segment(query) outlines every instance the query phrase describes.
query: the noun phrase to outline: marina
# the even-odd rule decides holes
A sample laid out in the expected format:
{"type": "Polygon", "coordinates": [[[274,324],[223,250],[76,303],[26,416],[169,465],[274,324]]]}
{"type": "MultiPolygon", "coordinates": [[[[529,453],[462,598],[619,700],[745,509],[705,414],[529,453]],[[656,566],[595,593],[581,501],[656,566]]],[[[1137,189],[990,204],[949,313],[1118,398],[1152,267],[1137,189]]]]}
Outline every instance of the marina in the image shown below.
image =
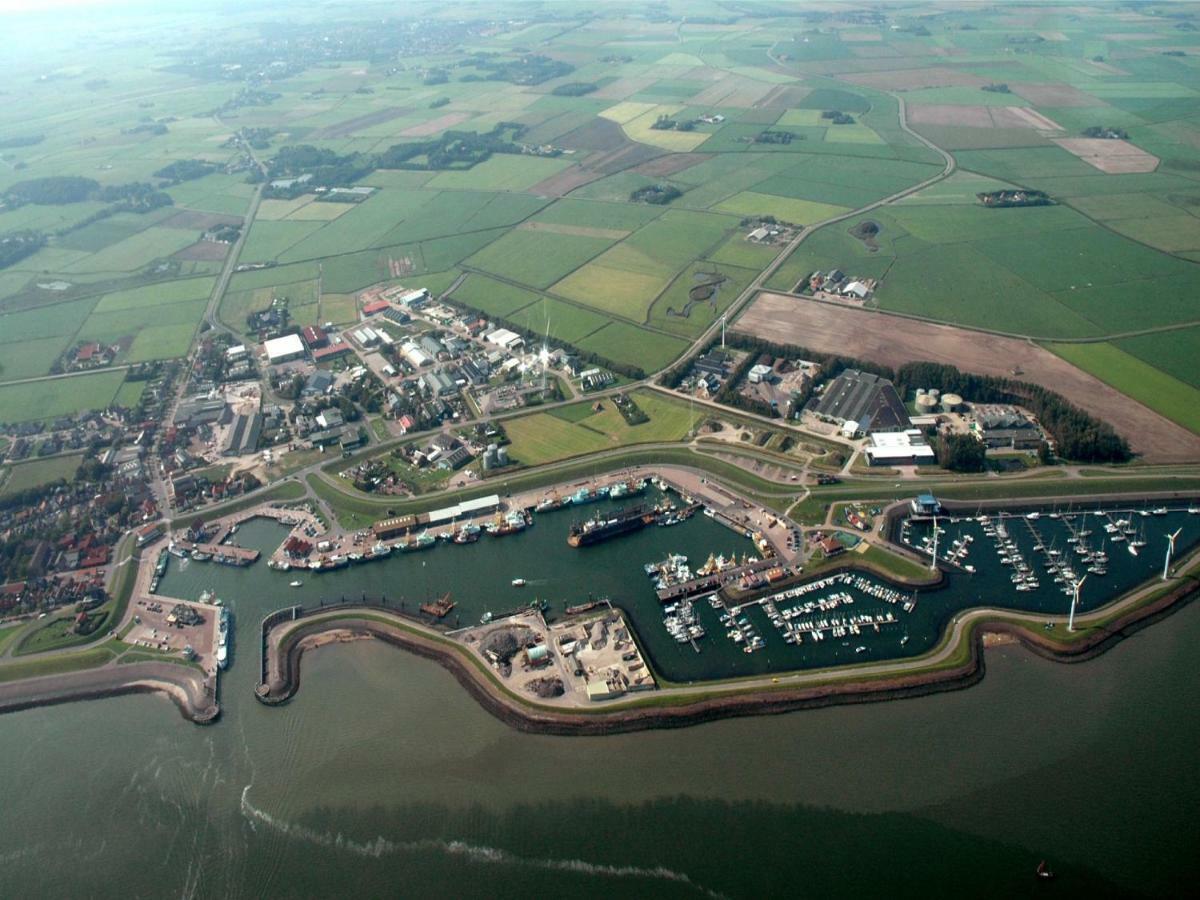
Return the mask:
{"type": "MultiPolygon", "coordinates": [[[[1183,554],[1200,538],[1200,522],[1181,507],[1144,517],[1126,507],[1051,515],[1002,512],[938,516],[938,557],[953,554],[959,565],[945,565],[940,585],[916,590],[864,572],[844,571],[808,579],[780,559],[760,558],[757,545],[704,514],[669,528],[646,528],[577,550],[562,539],[572,520],[571,502],[531,514],[534,524],[502,540],[478,540],[464,547],[449,539],[401,537],[425,552],[390,551],[373,565],[354,565],[348,554],[336,578],[299,579],[261,564],[238,570],[215,567],[169,568],[159,589],[172,596],[194,597],[208,587],[223,596],[262,596],[265,612],[282,606],[282,592],[305,608],[365,597],[380,598],[450,629],[528,611],[532,602],[551,623],[606,598],[624,611],[655,673],[674,683],[785,672],[920,655],[934,645],[953,613],[978,605],[1066,616],[1074,598],[1064,587],[1087,572],[1081,560],[1090,553],[1092,566],[1103,564],[1104,575],[1091,574],[1078,599],[1077,614],[1092,610],[1161,571],[1166,540],[1159,536],[1159,553],[1115,553],[1103,524],[1123,520],[1146,521],[1147,538],[1181,529],[1176,553],[1183,554]],[[580,582],[574,555],[589,554],[589,578],[580,582]],[[448,595],[454,606],[421,609],[448,595]],[[511,602],[518,587],[525,599],[511,602]]],[[[270,520],[245,520],[238,540],[268,555],[292,531],[270,520]]],[[[896,537],[917,551],[933,539],[933,521],[899,522],[896,537]]],[[[608,516],[625,507],[625,499],[594,498],[588,493],[589,516],[608,516]]],[[[661,503],[665,496],[659,487],[648,483],[643,503],[661,503]]]]}

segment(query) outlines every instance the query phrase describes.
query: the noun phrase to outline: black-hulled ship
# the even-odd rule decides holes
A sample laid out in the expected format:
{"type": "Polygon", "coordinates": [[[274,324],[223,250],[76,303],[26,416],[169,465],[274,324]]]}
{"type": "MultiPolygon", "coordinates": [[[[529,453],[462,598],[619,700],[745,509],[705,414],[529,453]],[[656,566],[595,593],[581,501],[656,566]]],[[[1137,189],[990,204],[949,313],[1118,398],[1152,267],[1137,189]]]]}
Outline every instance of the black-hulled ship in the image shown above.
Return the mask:
{"type": "Polygon", "coordinates": [[[569,530],[568,544],[573,547],[585,546],[638,530],[656,521],[658,514],[656,508],[639,505],[598,515],[584,522],[573,524],[569,530]]]}

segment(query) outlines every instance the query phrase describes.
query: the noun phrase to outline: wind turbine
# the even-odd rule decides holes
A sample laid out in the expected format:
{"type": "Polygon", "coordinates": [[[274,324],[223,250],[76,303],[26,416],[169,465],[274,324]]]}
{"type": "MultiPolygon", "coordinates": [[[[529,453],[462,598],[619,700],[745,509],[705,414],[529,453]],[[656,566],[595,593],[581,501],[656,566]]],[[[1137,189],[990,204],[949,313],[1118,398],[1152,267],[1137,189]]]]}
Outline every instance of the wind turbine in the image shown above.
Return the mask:
{"type": "Polygon", "coordinates": [[[1083,584],[1088,576],[1086,575],[1073,585],[1073,597],[1070,609],[1068,628],[1068,632],[1073,632],[1074,628],[1073,624],[1077,604],[1079,600],[1081,588],[1083,584]]]}
{"type": "Polygon", "coordinates": [[[1163,581],[1167,580],[1169,572],[1169,564],[1175,548],[1175,542],[1182,529],[1180,528],[1173,533],[1165,535],[1168,541],[1168,546],[1165,557],[1162,578],[1163,581]]]}

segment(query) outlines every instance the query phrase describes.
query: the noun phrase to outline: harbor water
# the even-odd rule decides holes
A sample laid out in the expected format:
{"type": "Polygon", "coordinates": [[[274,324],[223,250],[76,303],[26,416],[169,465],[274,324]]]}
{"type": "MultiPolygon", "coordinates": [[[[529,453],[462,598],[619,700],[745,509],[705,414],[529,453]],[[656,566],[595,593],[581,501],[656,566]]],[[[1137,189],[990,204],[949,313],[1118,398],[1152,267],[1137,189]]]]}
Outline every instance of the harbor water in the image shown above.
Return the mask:
{"type": "MultiPolygon", "coordinates": [[[[701,515],[675,528],[651,529],[582,551],[566,547],[567,512],[545,517],[524,534],[415,553],[289,584],[295,574],[172,561],[161,590],[177,597],[215,590],[234,611],[233,659],[221,682],[222,719],[208,728],[191,725],[161,696],[135,696],[25,711],[0,718],[0,882],[4,896],[192,897],[327,896],[522,896],[549,891],[579,896],[750,897],[780,894],[827,897],[928,896],[936,883],[973,896],[1022,896],[1035,891],[1034,866],[1046,858],[1059,875],[1051,889],[1061,896],[1163,895],[1197,875],[1193,810],[1200,799],[1192,758],[1200,733],[1194,648],[1200,640],[1200,607],[1189,606],[1085,665],[1060,665],[1007,646],[988,651],[986,678],[971,689],[901,701],[722,721],[689,728],[603,737],[554,737],[519,733],[485,713],[442,668],[375,641],[329,646],[306,656],[302,689],[285,707],[267,708],[256,701],[258,623],[264,613],[290,603],[364,592],[419,602],[451,590],[463,623],[535,596],[550,598],[553,612],[593,594],[610,594],[644,615],[637,627],[661,635],[655,663],[684,678],[684,665],[757,664],[777,649],[746,655],[714,629],[698,654],[667,637],[643,564],[677,551],[700,563],[713,551],[741,554],[749,543],[701,515]],[[580,553],[592,556],[580,582],[580,553]]],[[[283,537],[280,527],[258,520],[239,528],[238,543],[269,551],[283,537]]],[[[980,573],[964,583],[1008,585],[1007,569],[972,549],[980,573]]],[[[919,599],[913,617],[952,605],[933,592],[919,599]]],[[[1062,613],[1064,595],[1048,591],[1044,601],[1062,613]]],[[[777,636],[764,614],[761,630],[769,641],[777,636]]],[[[1120,577],[1113,553],[1107,584],[1120,577]]]]}

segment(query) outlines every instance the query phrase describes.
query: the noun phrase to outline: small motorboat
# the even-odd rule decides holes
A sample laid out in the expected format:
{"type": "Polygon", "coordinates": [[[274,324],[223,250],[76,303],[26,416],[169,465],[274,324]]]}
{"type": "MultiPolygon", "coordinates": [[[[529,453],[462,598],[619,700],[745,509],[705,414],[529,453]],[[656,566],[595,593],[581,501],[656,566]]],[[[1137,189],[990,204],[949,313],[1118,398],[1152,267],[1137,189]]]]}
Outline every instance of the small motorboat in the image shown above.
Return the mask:
{"type": "Polygon", "coordinates": [[[1053,873],[1048,866],[1045,860],[1042,860],[1038,865],[1036,869],[1036,877],[1043,880],[1049,880],[1055,877],[1053,873]]]}
{"type": "Polygon", "coordinates": [[[290,582],[289,586],[295,588],[302,586],[303,582],[300,580],[294,580],[290,582]]]}
{"type": "Polygon", "coordinates": [[[521,587],[526,585],[527,583],[526,579],[517,577],[519,578],[514,578],[511,582],[512,586],[517,587],[521,587]]]}

